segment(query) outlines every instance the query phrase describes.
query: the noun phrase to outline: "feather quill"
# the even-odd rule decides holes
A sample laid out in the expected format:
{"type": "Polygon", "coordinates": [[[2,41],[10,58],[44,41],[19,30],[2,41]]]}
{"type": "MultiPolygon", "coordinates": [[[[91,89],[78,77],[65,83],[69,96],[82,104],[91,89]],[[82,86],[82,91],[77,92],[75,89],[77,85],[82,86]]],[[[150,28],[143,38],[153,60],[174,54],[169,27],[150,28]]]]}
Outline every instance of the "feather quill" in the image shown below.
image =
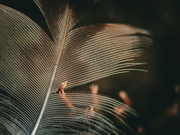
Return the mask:
{"type": "MultiPolygon", "coordinates": [[[[60,96],[56,95],[50,95],[51,92],[58,89],[60,83],[67,80],[69,83],[68,88],[88,83],[102,78],[121,73],[129,72],[131,70],[142,70],[134,68],[140,65],[145,64],[145,62],[138,62],[135,58],[143,55],[143,50],[151,45],[150,33],[148,31],[125,25],[115,24],[98,24],[86,26],[75,29],[73,28],[83,15],[86,10],[92,5],[93,1],[89,0],[79,0],[75,1],[61,0],[34,0],[42,12],[45,18],[53,38],[53,42],[48,36],[38,25],[25,15],[15,10],[0,4],[0,94],[0,129],[2,134],[42,134],[75,133],[80,134],[84,133],[101,134],[124,134],[112,124],[113,122],[101,113],[95,111],[92,118],[87,111],[87,107],[93,104],[94,97],[90,94],[86,93],[71,93],[67,95],[74,107],[66,106],[60,96]]],[[[125,105],[108,97],[97,95],[98,101],[98,105],[94,109],[103,111],[117,118],[130,129],[114,110],[115,106],[120,108],[125,105]]],[[[133,110],[126,106],[123,110],[132,115],[136,115],[133,110]]]]}

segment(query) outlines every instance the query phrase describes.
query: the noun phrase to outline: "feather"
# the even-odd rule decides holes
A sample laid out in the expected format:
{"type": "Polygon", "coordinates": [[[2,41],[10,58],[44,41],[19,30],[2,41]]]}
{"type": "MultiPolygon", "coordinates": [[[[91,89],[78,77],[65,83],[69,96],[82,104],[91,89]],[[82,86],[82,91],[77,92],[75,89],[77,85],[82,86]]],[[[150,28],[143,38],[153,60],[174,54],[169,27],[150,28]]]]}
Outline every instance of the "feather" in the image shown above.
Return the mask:
{"type": "Polygon", "coordinates": [[[1,111],[1,116],[4,115],[2,120],[6,122],[5,126],[2,122],[5,127],[3,128],[10,128],[9,132],[13,134],[30,134],[33,128],[33,126],[40,112],[45,98],[47,93],[47,88],[48,88],[51,77],[54,64],[54,60],[56,57],[55,50],[56,52],[56,47],[47,35],[43,32],[41,28],[26,16],[10,8],[1,5],[0,8],[0,42],[1,47],[0,56],[0,70],[1,74],[0,78],[1,100],[2,98],[1,111]],[[8,126],[8,124],[16,124],[16,126],[8,126]]]}
{"type": "Polygon", "coordinates": [[[132,109],[116,100],[103,96],[97,95],[98,103],[93,114],[87,110],[87,106],[93,105],[94,98],[92,94],[84,93],[67,93],[67,97],[71,102],[73,106],[71,107],[62,102],[67,98],[62,99],[58,94],[53,95],[49,94],[60,87],[60,83],[67,80],[69,82],[68,87],[69,88],[88,83],[102,78],[121,73],[129,72],[131,70],[145,71],[146,70],[134,68],[145,63],[135,59],[143,54],[143,50],[151,44],[150,34],[148,31],[125,25],[115,24],[96,24],[73,29],[73,28],[83,15],[86,10],[92,5],[93,1],[89,0],[79,0],[75,1],[61,0],[35,0],[45,18],[53,38],[53,42],[48,36],[38,25],[25,15],[15,10],[0,4],[0,94],[0,129],[2,134],[42,134],[75,133],[80,134],[84,133],[101,134],[125,134],[118,129],[108,117],[104,116],[102,112],[108,113],[123,123],[127,128],[131,129],[117,113],[114,107],[122,108],[125,112],[120,114],[124,117],[129,114],[136,115],[132,109]]]}

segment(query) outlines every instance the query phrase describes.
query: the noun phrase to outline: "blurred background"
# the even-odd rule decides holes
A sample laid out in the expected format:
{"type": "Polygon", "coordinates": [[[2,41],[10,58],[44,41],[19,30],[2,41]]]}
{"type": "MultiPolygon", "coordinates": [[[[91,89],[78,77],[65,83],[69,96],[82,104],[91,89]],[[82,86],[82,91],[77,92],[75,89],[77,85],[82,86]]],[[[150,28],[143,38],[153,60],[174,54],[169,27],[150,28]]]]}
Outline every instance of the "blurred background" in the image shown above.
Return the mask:
{"type": "MultiPolygon", "coordinates": [[[[129,73],[117,75],[105,78],[92,83],[99,84],[99,93],[106,95],[123,102],[123,100],[119,95],[119,91],[125,91],[127,94],[131,102],[131,107],[138,112],[139,116],[138,118],[127,123],[140,134],[151,135],[180,135],[180,36],[180,0],[97,0],[95,5],[91,8],[77,26],[78,27],[90,24],[101,23],[121,23],[149,30],[152,34],[153,46],[146,50],[142,59],[142,61],[146,61],[149,63],[142,68],[148,69],[148,73],[134,71],[129,73]]],[[[38,8],[32,0],[0,0],[0,3],[15,9],[23,13],[28,16],[38,24],[51,37],[45,21],[41,13],[38,8]]],[[[86,85],[72,89],[80,91],[88,90],[91,83],[86,85]]]]}

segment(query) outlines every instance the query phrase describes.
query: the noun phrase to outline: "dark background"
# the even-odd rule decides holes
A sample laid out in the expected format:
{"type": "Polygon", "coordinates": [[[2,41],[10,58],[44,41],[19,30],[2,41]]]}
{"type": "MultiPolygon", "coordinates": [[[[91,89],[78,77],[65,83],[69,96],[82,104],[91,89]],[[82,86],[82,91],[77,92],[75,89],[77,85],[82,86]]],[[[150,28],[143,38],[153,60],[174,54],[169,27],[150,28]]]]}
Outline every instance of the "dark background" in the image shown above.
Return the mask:
{"type": "MultiPolygon", "coordinates": [[[[145,66],[149,71],[148,73],[134,72],[110,77],[96,81],[100,88],[100,93],[105,94],[121,101],[121,100],[118,96],[118,92],[122,90],[127,92],[132,103],[131,107],[137,111],[140,114],[136,121],[136,128],[142,127],[142,130],[140,134],[155,135],[180,135],[180,63],[180,37],[179,39],[180,31],[180,0],[98,0],[96,4],[88,11],[86,15],[78,25],[78,27],[80,26],[97,23],[122,23],[149,30],[152,33],[153,45],[150,49],[145,52],[144,58],[149,64],[145,66]]],[[[43,17],[38,8],[32,0],[0,0],[0,3],[15,9],[23,13],[28,16],[44,29],[48,34],[50,36],[47,26],[43,17]]],[[[88,85],[83,85],[85,86],[75,88],[74,90],[81,90],[88,89],[88,85]]]]}

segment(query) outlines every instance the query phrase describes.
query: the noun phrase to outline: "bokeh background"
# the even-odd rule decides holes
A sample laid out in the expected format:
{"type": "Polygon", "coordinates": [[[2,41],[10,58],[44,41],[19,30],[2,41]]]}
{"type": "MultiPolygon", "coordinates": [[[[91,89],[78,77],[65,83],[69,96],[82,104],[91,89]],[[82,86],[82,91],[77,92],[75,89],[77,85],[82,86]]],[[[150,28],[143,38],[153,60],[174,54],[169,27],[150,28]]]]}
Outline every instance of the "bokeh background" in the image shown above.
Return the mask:
{"type": "MultiPolygon", "coordinates": [[[[90,24],[101,23],[122,23],[149,30],[152,34],[153,45],[149,49],[145,50],[144,56],[140,59],[149,63],[142,67],[149,70],[149,72],[132,72],[113,76],[99,80],[92,83],[99,84],[99,92],[102,94],[107,95],[120,101],[122,101],[118,93],[123,90],[127,92],[128,96],[131,101],[131,107],[139,113],[139,117],[128,122],[129,125],[139,132],[139,134],[152,135],[180,135],[180,36],[180,0],[96,0],[96,4],[91,8],[77,26],[78,27],[90,24]]],[[[0,3],[15,9],[27,15],[39,25],[41,26],[43,30],[51,36],[44,19],[38,8],[32,0],[0,0],[0,3]]],[[[72,90],[84,91],[89,89],[89,84],[71,89],[72,90]]]]}

